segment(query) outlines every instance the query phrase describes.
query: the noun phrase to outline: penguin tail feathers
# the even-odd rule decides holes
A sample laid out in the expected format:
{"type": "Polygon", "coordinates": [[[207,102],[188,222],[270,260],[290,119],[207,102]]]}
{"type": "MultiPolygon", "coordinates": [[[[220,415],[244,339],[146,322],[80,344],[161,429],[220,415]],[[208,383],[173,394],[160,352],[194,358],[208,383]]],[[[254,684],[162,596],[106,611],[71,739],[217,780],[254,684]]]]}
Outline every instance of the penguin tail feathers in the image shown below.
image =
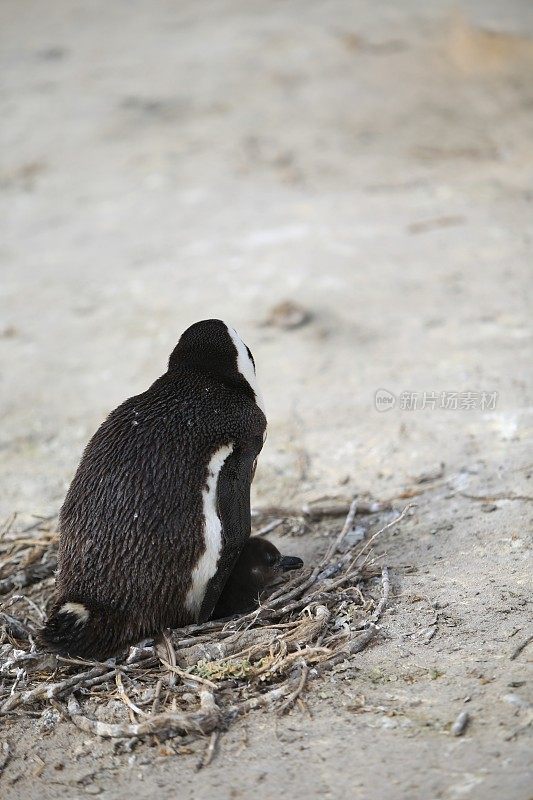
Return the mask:
{"type": "Polygon", "coordinates": [[[63,602],[55,605],[38,635],[39,644],[46,650],[66,656],[85,658],[95,660],[104,660],[116,654],[125,645],[118,639],[117,632],[122,629],[115,618],[116,614],[94,609],[81,602],[63,602]]]}

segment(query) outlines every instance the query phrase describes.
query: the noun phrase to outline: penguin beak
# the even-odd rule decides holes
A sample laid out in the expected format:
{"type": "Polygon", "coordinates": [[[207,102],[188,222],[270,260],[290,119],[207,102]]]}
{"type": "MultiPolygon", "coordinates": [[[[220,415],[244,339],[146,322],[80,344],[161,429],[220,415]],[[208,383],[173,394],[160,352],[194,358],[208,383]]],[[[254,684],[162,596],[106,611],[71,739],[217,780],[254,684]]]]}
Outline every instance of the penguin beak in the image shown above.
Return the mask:
{"type": "Polygon", "coordinates": [[[303,568],[303,561],[299,557],[289,556],[282,556],[279,563],[281,568],[283,572],[303,568]]]}

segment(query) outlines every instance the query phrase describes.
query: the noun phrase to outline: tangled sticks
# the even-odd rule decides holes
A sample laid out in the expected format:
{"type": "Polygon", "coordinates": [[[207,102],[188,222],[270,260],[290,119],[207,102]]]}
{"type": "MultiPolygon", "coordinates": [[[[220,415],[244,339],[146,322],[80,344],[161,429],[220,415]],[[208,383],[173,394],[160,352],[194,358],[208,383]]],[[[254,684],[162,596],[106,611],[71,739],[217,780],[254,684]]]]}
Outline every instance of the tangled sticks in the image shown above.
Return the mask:
{"type": "Polygon", "coordinates": [[[57,718],[65,716],[84,732],[104,737],[139,739],[155,735],[160,741],[177,736],[212,735],[202,763],[207,763],[213,754],[217,733],[236,718],[262,706],[284,713],[301,701],[307,684],[366,647],[375,634],[389,595],[389,576],[386,566],[377,571],[368,558],[372,542],[380,533],[397,524],[408,514],[411,504],[365,542],[353,547],[347,545],[347,536],[353,526],[358,504],[353,500],[343,526],[317,566],[299,573],[274,590],[256,611],[229,621],[213,621],[166,633],[155,647],[132,648],[128,659],[98,663],[66,659],[37,652],[33,638],[51,594],[57,539],[50,530],[37,530],[33,537],[4,539],[0,547],[0,580],[10,587],[0,611],[0,675],[0,712],[6,722],[30,709],[51,707],[57,718]],[[380,599],[371,596],[374,579],[381,574],[380,599]],[[24,595],[15,593],[19,587],[27,589],[24,595]]]}

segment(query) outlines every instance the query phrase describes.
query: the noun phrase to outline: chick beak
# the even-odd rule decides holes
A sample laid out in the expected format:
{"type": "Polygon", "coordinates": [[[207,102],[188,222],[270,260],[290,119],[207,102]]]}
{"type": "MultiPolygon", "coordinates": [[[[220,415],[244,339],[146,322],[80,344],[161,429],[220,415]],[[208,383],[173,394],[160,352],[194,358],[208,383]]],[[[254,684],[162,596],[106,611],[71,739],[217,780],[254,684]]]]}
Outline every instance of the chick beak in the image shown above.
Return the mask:
{"type": "Polygon", "coordinates": [[[281,568],[283,572],[303,568],[303,561],[299,557],[289,556],[282,556],[279,563],[281,568]]]}

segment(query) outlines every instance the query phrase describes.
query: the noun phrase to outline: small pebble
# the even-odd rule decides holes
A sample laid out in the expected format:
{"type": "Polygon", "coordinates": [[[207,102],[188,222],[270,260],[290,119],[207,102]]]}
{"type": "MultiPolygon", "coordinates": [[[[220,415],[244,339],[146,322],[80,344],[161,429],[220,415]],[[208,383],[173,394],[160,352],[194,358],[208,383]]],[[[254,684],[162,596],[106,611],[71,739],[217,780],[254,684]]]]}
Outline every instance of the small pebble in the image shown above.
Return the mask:
{"type": "Polygon", "coordinates": [[[352,547],[364,539],[366,534],[366,528],[362,526],[358,525],[350,530],[345,537],[341,551],[344,552],[352,547]]]}
{"type": "Polygon", "coordinates": [[[519,695],[515,693],[509,693],[503,696],[503,700],[508,703],[516,706],[520,708],[527,709],[533,708],[533,704],[519,695]]]}
{"type": "Polygon", "coordinates": [[[311,320],[312,316],[310,312],[299,304],[292,301],[288,300],[280,303],[271,308],[269,313],[264,323],[265,325],[287,330],[298,328],[306,324],[311,320]]]}
{"type": "Polygon", "coordinates": [[[453,736],[461,736],[465,731],[469,723],[470,719],[468,712],[462,711],[458,716],[454,722],[451,728],[451,732],[453,736]]]}

